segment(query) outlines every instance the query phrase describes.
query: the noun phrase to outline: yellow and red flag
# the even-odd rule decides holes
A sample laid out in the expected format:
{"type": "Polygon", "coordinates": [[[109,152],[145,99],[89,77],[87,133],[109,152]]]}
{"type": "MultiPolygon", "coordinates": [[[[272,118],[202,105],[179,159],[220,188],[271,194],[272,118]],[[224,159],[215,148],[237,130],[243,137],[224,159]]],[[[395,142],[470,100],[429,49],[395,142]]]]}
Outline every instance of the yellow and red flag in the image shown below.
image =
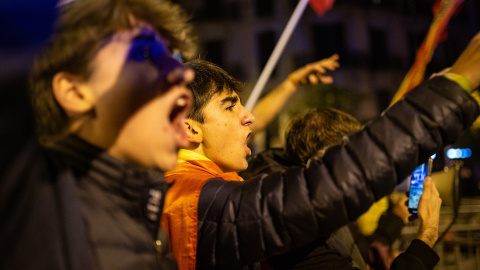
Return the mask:
{"type": "Polygon", "coordinates": [[[430,61],[437,44],[446,37],[445,29],[450,19],[456,12],[464,0],[437,0],[433,7],[434,18],[426,36],[420,48],[418,49],[414,63],[411,67],[401,84],[399,89],[395,94],[390,104],[390,106],[402,98],[405,94],[423,81],[425,72],[426,66],[430,61]]]}

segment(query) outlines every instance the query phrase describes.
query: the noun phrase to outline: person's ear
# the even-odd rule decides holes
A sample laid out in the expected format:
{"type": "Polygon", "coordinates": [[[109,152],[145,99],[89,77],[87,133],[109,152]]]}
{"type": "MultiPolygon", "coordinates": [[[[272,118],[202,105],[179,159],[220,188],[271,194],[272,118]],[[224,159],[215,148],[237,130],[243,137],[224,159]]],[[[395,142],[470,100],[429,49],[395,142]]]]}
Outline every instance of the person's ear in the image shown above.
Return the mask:
{"type": "Polygon", "coordinates": [[[315,157],[320,158],[322,158],[325,154],[326,151],[328,147],[324,147],[324,148],[318,150],[316,154],[315,153],[315,157]]]}
{"type": "Polygon", "coordinates": [[[78,77],[73,75],[66,72],[60,72],[55,74],[52,81],[53,95],[54,93],[55,98],[62,108],[70,115],[78,115],[83,114],[89,111],[93,108],[94,104],[93,94],[90,88],[86,86],[78,77]]]}
{"type": "Polygon", "coordinates": [[[203,137],[202,132],[200,126],[200,124],[196,121],[190,119],[186,119],[185,121],[185,125],[187,130],[187,135],[188,137],[190,142],[199,144],[200,143],[203,141],[203,137]]]}

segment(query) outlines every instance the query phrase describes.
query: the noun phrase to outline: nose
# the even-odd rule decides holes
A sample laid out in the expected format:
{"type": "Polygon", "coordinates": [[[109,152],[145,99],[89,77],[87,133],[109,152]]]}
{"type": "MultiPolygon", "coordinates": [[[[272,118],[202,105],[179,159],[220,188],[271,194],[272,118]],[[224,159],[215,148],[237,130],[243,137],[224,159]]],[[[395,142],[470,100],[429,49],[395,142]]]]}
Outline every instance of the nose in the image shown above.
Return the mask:
{"type": "Polygon", "coordinates": [[[242,105],[242,107],[244,111],[242,119],[242,125],[248,126],[254,123],[255,119],[255,118],[251,112],[242,105]]]}

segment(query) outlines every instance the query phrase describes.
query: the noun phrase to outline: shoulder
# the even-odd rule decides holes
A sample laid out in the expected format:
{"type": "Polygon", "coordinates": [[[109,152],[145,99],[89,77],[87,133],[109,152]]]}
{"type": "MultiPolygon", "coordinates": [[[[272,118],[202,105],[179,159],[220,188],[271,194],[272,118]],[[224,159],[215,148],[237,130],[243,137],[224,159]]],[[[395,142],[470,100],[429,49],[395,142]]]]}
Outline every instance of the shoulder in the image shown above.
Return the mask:
{"type": "Polygon", "coordinates": [[[240,176],[246,180],[260,174],[267,174],[271,173],[285,170],[287,167],[287,163],[285,160],[284,152],[283,148],[272,148],[253,155],[248,161],[248,168],[244,171],[240,173],[240,176]]]}

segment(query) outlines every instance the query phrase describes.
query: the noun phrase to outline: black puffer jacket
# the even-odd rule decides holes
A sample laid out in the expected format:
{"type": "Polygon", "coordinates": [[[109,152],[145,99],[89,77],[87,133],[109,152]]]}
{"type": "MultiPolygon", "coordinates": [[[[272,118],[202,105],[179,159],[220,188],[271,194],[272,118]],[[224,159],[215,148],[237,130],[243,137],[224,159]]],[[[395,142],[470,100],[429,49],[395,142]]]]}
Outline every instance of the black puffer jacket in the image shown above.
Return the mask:
{"type": "Polygon", "coordinates": [[[429,80],[407,94],[405,98],[397,103],[379,117],[367,124],[363,130],[349,137],[349,141],[343,145],[330,148],[322,159],[311,162],[309,168],[292,167],[282,172],[259,176],[246,182],[224,181],[220,179],[211,179],[204,186],[199,197],[198,220],[197,269],[235,269],[243,266],[312,242],[326,236],[359,216],[369,208],[372,203],[393,191],[394,187],[432,154],[448,144],[453,143],[464,129],[468,128],[479,114],[478,104],[462,89],[455,83],[442,77],[429,80]]]}
{"type": "Polygon", "coordinates": [[[74,270],[103,269],[177,269],[173,256],[170,252],[168,238],[158,225],[161,212],[155,213],[147,211],[147,203],[160,206],[160,210],[167,187],[162,172],[155,170],[147,170],[116,160],[99,149],[75,137],[70,137],[48,149],[39,146],[34,136],[32,116],[26,94],[26,86],[22,88],[22,81],[13,81],[10,85],[3,85],[0,94],[1,107],[0,114],[0,269],[44,270],[65,269],[74,270]]]}
{"type": "MultiPolygon", "coordinates": [[[[323,239],[280,255],[269,258],[267,263],[271,269],[294,269],[298,270],[331,269],[367,269],[365,262],[373,269],[385,269],[391,262],[380,255],[389,256],[387,247],[400,237],[404,222],[401,218],[390,212],[386,212],[380,218],[376,231],[371,235],[366,237],[361,234],[356,223],[352,222],[336,231],[326,240],[323,239]]],[[[422,241],[416,239],[406,252],[396,258],[390,270],[403,270],[407,264],[410,269],[423,270],[433,269],[440,259],[435,251],[422,241]]],[[[239,174],[245,179],[249,179],[256,175],[286,170],[288,163],[285,159],[284,149],[272,148],[250,157],[248,169],[239,174]]]]}
{"type": "MultiPolygon", "coordinates": [[[[356,239],[352,234],[349,227],[354,225],[351,223],[336,231],[328,238],[319,240],[315,242],[280,255],[269,258],[266,263],[273,269],[300,269],[304,270],[313,269],[365,269],[366,266],[364,258],[368,259],[368,244],[365,248],[366,256],[362,257],[363,254],[355,242],[356,239]]],[[[260,174],[267,174],[284,171],[288,166],[283,148],[273,148],[261,152],[248,159],[248,169],[239,174],[245,179],[250,179],[260,174]]]]}

